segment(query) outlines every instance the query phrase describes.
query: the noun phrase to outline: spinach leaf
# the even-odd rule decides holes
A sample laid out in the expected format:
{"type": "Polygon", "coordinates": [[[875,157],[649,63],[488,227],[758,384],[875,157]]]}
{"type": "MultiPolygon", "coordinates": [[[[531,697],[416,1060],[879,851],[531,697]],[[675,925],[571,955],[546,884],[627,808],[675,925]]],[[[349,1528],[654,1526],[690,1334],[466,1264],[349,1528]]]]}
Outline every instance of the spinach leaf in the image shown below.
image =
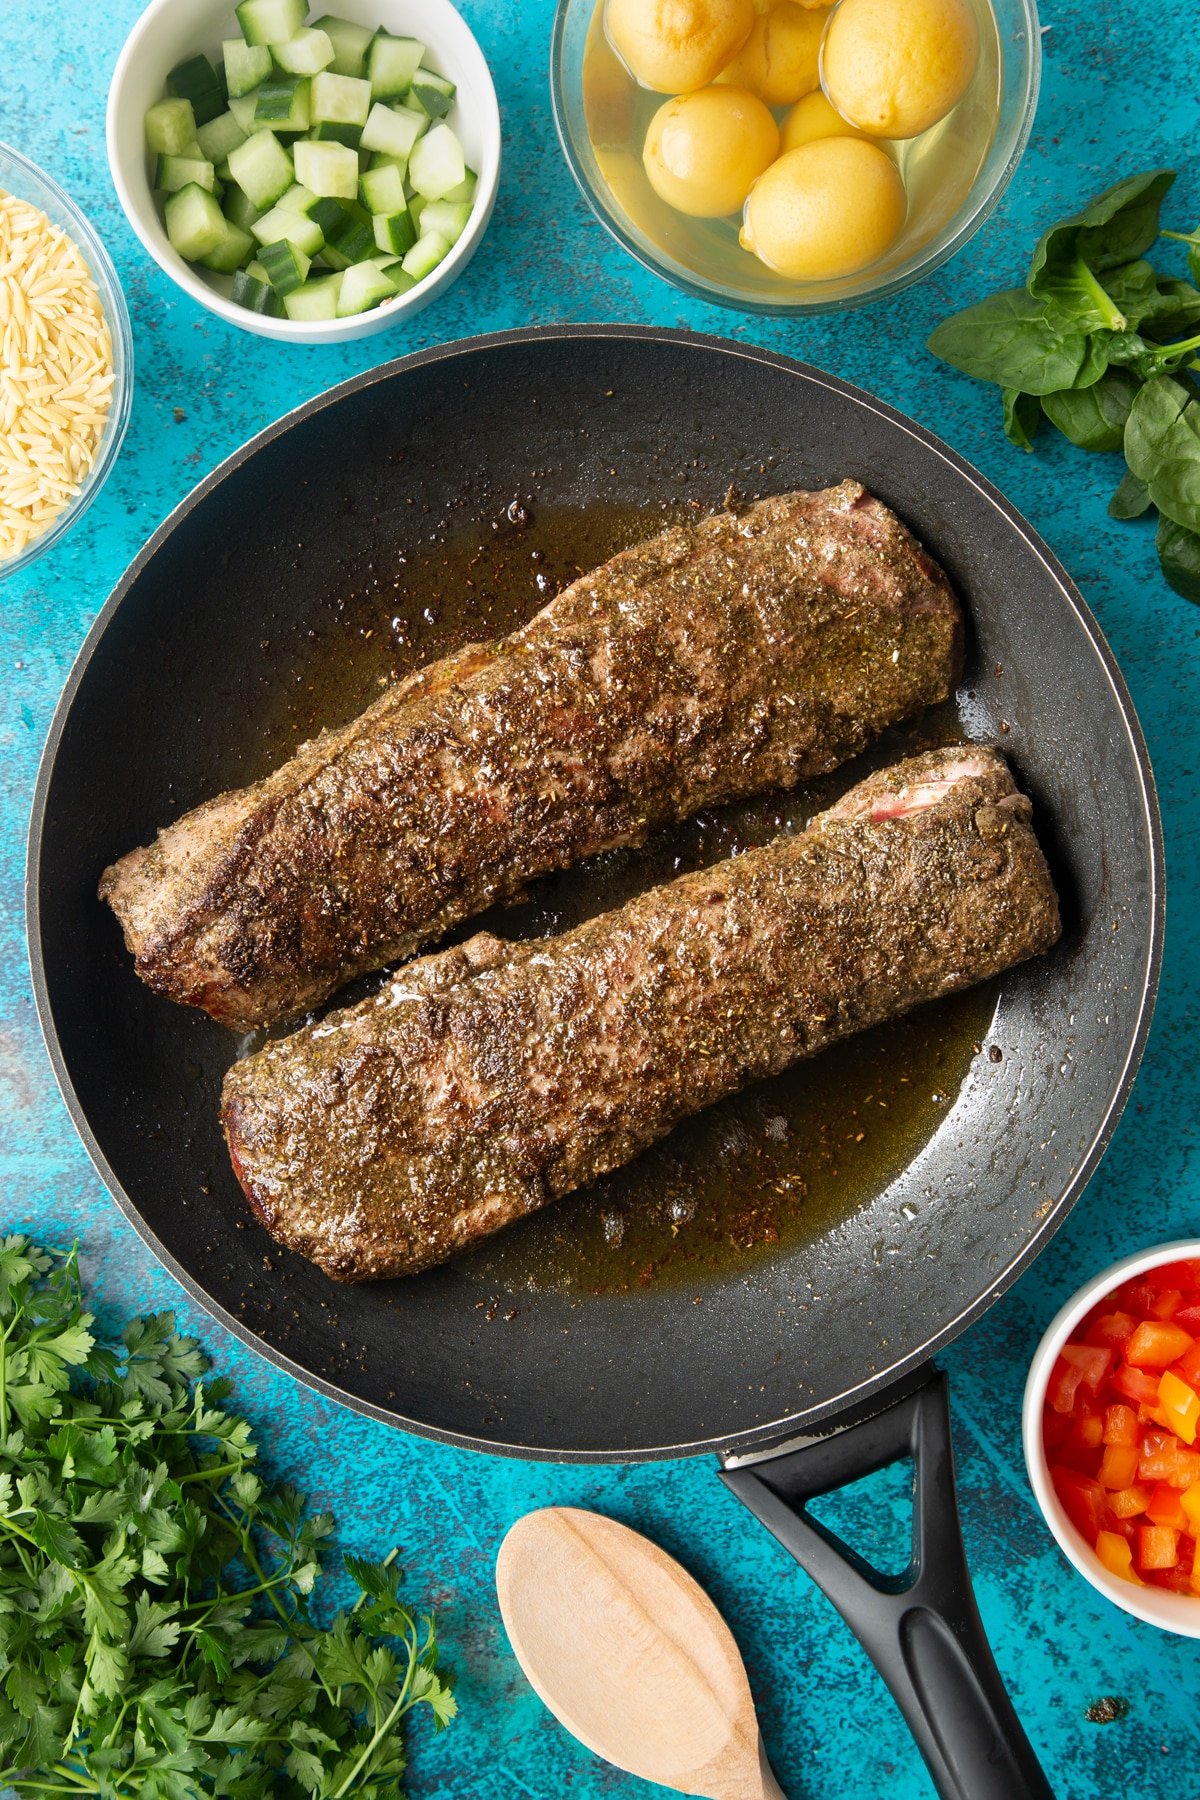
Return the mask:
{"type": "Polygon", "coordinates": [[[1154,242],[1159,230],[1158,218],[1161,202],[1176,177],[1173,170],[1159,169],[1128,177],[1106,190],[1078,213],[1054,224],[1040,239],[1031,262],[1026,285],[1033,296],[1044,292],[1043,285],[1080,260],[1094,274],[1102,274],[1141,256],[1154,242]]]}
{"type": "Polygon", "coordinates": [[[1032,395],[1048,393],[1072,386],[1085,359],[1086,337],[1081,331],[1065,331],[1047,318],[1045,306],[1020,288],[994,295],[952,316],[935,329],[928,340],[930,352],[968,375],[1032,395]]]}
{"type": "Polygon", "coordinates": [[[1117,520],[1130,520],[1142,516],[1151,506],[1149,491],[1144,482],[1128,469],[1108,504],[1108,515],[1117,520]]]}
{"type": "Polygon", "coordinates": [[[1130,470],[1144,482],[1155,505],[1165,517],[1190,532],[1200,532],[1200,408],[1186,388],[1166,375],[1147,380],[1135,396],[1126,425],[1123,445],[1130,470]]]}
{"type": "Polygon", "coordinates": [[[1005,433],[1011,443],[1026,451],[1033,451],[1033,439],[1041,423],[1041,402],[1036,395],[1025,394],[1016,389],[1005,388],[1002,393],[1005,433]]]}
{"type": "Polygon", "coordinates": [[[1187,599],[1200,604],[1200,534],[1186,529],[1164,516],[1159,522],[1156,543],[1164,576],[1173,589],[1187,599]]]}
{"type": "Polygon", "coordinates": [[[1048,418],[1071,442],[1086,450],[1103,452],[1121,450],[1123,442],[1126,422],[1140,384],[1125,370],[1113,369],[1087,388],[1067,390],[1042,396],[1041,404],[1048,418]]]}

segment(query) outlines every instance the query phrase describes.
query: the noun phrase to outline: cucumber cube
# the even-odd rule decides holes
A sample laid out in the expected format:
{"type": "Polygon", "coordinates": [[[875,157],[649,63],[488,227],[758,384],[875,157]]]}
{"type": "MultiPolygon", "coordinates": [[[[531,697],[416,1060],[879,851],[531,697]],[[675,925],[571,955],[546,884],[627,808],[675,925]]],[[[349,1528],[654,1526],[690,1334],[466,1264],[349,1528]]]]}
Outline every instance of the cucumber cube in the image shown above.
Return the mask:
{"type": "Polygon", "coordinates": [[[357,196],[359,169],[357,155],[351,148],[332,142],[317,142],[301,139],[294,146],[296,179],[319,196],[328,196],[352,199],[357,196]]]}
{"type": "Polygon", "coordinates": [[[362,127],[367,121],[371,106],[371,87],[367,81],[324,70],[313,78],[311,98],[312,119],[315,124],[332,123],[362,127]]]}
{"type": "Polygon", "coordinates": [[[144,125],[147,144],[151,152],[160,155],[183,155],[196,141],[196,122],[191,102],[184,98],[171,98],[162,101],[149,108],[145,116],[144,125]]]}
{"type": "Polygon", "coordinates": [[[235,226],[226,220],[223,240],[209,252],[197,259],[204,268],[221,273],[231,273],[250,260],[256,248],[255,242],[249,233],[235,226]]]}
{"type": "Polygon", "coordinates": [[[293,320],[314,321],[331,320],[337,316],[337,305],[343,277],[340,273],[306,280],[303,284],[283,297],[283,304],[288,317],[293,320]]]}
{"type": "Polygon", "coordinates": [[[373,99],[387,99],[406,94],[412,84],[425,52],[425,46],[415,39],[394,36],[381,29],[372,40],[367,56],[366,68],[373,99]]]}
{"type": "Polygon", "coordinates": [[[357,151],[363,129],[361,125],[340,123],[323,120],[313,125],[308,135],[315,141],[327,141],[336,142],[357,151]]]}
{"type": "Polygon", "coordinates": [[[272,55],[279,67],[287,73],[299,76],[313,76],[325,69],[333,62],[334,54],[332,43],[325,32],[314,28],[305,28],[292,39],[273,47],[272,55]]]}
{"type": "Polygon", "coordinates": [[[228,159],[232,177],[261,212],[277,202],[296,179],[291,155],[269,129],[261,129],[231,153],[228,159]]]}
{"type": "Polygon", "coordinates": [[[415,76],[409,91],[409,100],[432,119],[442,118],[449,111],[456,93],[456,84],[429,70],[422,70],[415,76]]]}
{"type": "Polygon", "coordinates": [[[267,272],[271,285],[281,296],[285,296],[300,286],[307,277],[310,265],[309,257],[286,239],[261,248],[258,260],[267,272]]]}
{"type": "Polygon", "coordinates": [[[267,80],[256,91],[255,123],[260,126],[265,125],[275,131],[307,131],[310,124],[310,84],[308,78],[286,76],[267,80]]]}
{"type": "Polygon", "coordinates": [[[443,196],[444,200],[457,203],[462,202],[472,202],[476,194],[478,183],[478,177],[474,171],[467,169],[463,181],[443,196]]]}
{"type": "Polygon", "coordinates": [[[308,0],[242,0],[234,9],[247,45],[257,46],[283,43],[296,36],[304,26],[308,0]]]}
{"type": "Polygon", "coordinates": [[[251,227],[252,234],[261,245],[269,245],[278,242],[289,242],[311,258],[321,250],[324,240],[322,229],[314,220],[300,213],[288,211],[277,205],[251,227]]]}
{"type": "Polygon", "coordinates": [[[335,252],[335,258],[344,258],[346,263],[355,263],[371,257],[377,248],[370,219],[348,210],[342,221],[328,236],[326,249],[335,252]]]}
{"type": "Polygon", "coordinates": [[[222,200],[222,209],[229,222],[243,230],[249,230],[255,221],[261,214],[237,184],[232,182],[222,200]]]}
{"type": "Polygon", "coordinates": [[[417,242],[417,231],[408,209],[404,208],[390,215],[376,215],[373,220],[373,231],[376,248],[402,257],[417,242]]]}
{"type": "Polygon", "coordinates": [[[394,282],[371,261],[356,263],[345,272],[336,309],[338,317],[352,316],[372,309],[395,295],[397,290],[394,282]]]}
{"type": "Polygon", "coordinates": [[[168,74],[166,84],[169,96],[189,99],[197,124],[206,123],[225,110],[226,100],[216,71],[204,55],[196,55],[179,64],[168,74]]]}
{"type": "Polygon", "coordinates": [[[157,190],[167,193],[174,193],[193,182],[211,193],[215,191],[216,179],[214,165],[207,160],[181,156],[160,155],[157,160],[154,185],[157,190]]]}
{"type": "Polygon", "coordinates": [[[465,229],[473,210],[471,202],[452,202],[444,199],[439,201],[429,201],[422,212],[421,223],[422,234],[434,231],[445,237],[451,246],[456,242],[465,229]]]}
{"type": "Polygon", "coordinates": [[[359,198],[371,214],[393,214],[401,211],[405,204],[404,180],[402,170],[398,164],[388,164],[380,168],[367,170],[359,176],[359,198]]]}
{"type": "Polygon", "coordinates": [[[402,259],[402,269],[418,283],[433,271],[449,252],[450,245],[444,236],[437,232],[424,233],[402,259]]]}
{"type": "Polygon", "coordinates": [[[222,54],[227,92],[231,100],[248,94],[272,74],[271,50],[265,46],[250,46],[240,37],[222,41],[222,54]]]}
{"type": "Polygon", "coordinates": [[[230,98],[229,111],[247,136],[252,135],[257,128],[255,121],[256,101],[257,88],[245,95],[230,98]]]}
{"type": "Polygon", "coordinates": [[[189,261],[196,262],[209,255],[225,243],[230,227],[213,195],[207,189],[191,183],[170,196],[165,203],[165,222],[169,241],[179,254],[189,261]]]}
{"type": "Polygon", "coordinates": [[[244,143],[248,135],[231,111],[226,110],[210,121],[197,127],[197,140],[206,158],[216,164],[223,162],[232,150],[244,143]]]}
{"type": "Polygon", "coordinates": [[[404,108],[393,108],[378,102],[372,105],[361,139],[362,148],[403,159],[410,158],[414,148],[425,127],[425,120],[404,108]]]}
{"type": "Polygon", "coordinates": [[[310,216],[319,199],[312,191],[301,184],[296,183],[288,189],[277,203],[278,208],[310,216]]]}
{"type": "Polygon", "coordinates": [[[461,145],[455,133],[444,123],[436,123],[415,143],[409,162],[408,177],[413,188],[427,200],[440,200],[465,178],[465,161],[461,145]]]}
{"type": "Polygon", "coordinates": [[[337,74],[358,78],[363,76],[368,48],[374,35],[371,29],[332,15],[327,15],[314,22],[314,28],[325,32],[333,45],[334,59],[331,68],[337,74]]]}
{"type": "Polygon", "coordinates": [[[235,273],[230,295],[231,299],[252,311],[271,316],[283,316],[284,309],[282,299],[264,278],[265,272],[258,274],[251,271],[262,268],[260,264],[235,273]]]}

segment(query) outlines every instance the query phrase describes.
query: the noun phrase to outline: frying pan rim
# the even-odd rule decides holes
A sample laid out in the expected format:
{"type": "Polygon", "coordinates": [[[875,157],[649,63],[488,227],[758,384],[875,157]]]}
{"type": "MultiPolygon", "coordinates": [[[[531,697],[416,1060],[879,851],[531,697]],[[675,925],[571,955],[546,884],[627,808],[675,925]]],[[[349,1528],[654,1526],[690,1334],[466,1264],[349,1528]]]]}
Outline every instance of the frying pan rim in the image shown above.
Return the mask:
{"type": "Polygon", "coordinates": [[[197,1305],[242,1342],[309,1388],[353,1410],[402,1430],[456,1447],[525,1460],[588,1464],[646,1462],[712,1453],[736,1455],[790,1440],[899,1384],[988,1310],[1031,1264],[1068,1215],[1110,1143],[1144,1054],[1161,972],[1165,923],[1164,850],[1161,814],[1148,749],[1126,682],[1090,607],[1048,545],[992,483],[934,433],[856,385],[774,350],[704,333],[652,325],[569,322],[478,334],[417,350],[362,372],[298,404],[234,450],[178,502],[134,557],[101,608],[83,640],[57,702],[39,762],[28,830],[25,890],[26,932],[33,990],[43,1041],[67,1112],[101,1180],[150,1251],[197,1305]],[[47,802],[61,740],[82,680],[111,622],[140,575],[180,523],[251,457],[299,422],[367,387],[430,364],[522,344],[604,338],[687,346],[765,364],[842,396],[916,439],[978,492],[1044,565],[1070,605],[1108,681],[1132,751],[1149,845],[1149,936],[1134,1031],[1103,1118],[1068,1183],[1012,1261],[971,1302],[905,1357],[834,1397],[744,1430],[676,1443],[609,1450],[558,1448],[448,1430],[378,1405],[311,1371],[265,1340],[230,1312],[189,1273],[153,1231],[107,1161],[75,1090],[55,1025],[43,952],[39,887],[47,802]]]}

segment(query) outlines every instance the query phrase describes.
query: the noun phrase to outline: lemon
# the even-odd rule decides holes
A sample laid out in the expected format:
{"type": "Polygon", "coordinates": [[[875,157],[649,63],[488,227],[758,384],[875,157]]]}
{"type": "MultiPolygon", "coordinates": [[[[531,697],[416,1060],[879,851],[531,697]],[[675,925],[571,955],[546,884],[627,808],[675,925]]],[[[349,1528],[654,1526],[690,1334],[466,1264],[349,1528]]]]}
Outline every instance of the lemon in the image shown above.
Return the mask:
{"type": "Polygon", "coordinates": [[[720,217],[740,210],[754,181],[779,154],[779,131],[767,106],[747,91],[729,86],[712,86],[668,101],[654,114],[645,139],[643,161],[649,181],[661,198],[680,211],[698,217],[720,217]]]}
{"type": "Polygon", "coordinates": [[[787,151],[816,140],[834,136],[859,136],[863,135],[845,121],[821,91],[817,90],[800,99],[790,110],[781,127],[781,149],[787,151]]]}
{"type": "Polygon", "coordinates": [[[924,132],[950,111],[968,87],[978,62],[980,35],[968,0],[842,0],[831,22],[823,48],[823,88],[837,110],[860,129],[887,138],[906,139],[924,132]]]}
{"type": "Polygon", "coordinates": [[[786,152],[761,175],[748,194],[740,242],[776,272],[796,280],[815,281],[847,276],[869,265],[885,252],[899,232],[906,214],[906,193],[894,164],[881,149],[859,137],[827,137],[786,152]]]}
{"type": "Polygon", "coordinates": [[[610,43],[643,88],[676,95],[707,86],[747,39],[755,20],[753,0],[607,0],[604,21],[610,43]]]}
{"type": "Polygon", "coordinates": [[[818,88],[821,44],[830,8],[813,9],[797,4],[792,0],[778,0],[757,18],[745,44],[722,69],[719,80],[747,89],[771,107],[789,105],[818,88]]]}

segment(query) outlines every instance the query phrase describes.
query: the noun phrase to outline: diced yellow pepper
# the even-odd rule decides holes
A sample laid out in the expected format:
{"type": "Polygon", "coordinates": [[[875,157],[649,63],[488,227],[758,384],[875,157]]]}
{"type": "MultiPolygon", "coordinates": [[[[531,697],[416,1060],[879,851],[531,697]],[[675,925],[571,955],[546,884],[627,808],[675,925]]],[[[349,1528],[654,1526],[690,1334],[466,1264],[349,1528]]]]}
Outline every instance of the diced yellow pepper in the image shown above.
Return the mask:
{"type": "Polygon", "coordinates": [[[1185,1514],[1189,1520],[1192,1535],[1200,1538],[1200,1481],[1185,1489],[1180,1496],[1180,1503],[1185,1514]]]}
{"type": "Polygon", "coordinates": [[[1097,1535],[1095,1546],[1096,1553],[1102,1565],[1112,1573],[1137,1585],[1144,1585],[1132,1565],[1132,1549],[1127,1539],[1119,1533],[1102,1530],[1097,1535]]]}
{"type": "Polygon", "coordinates": [[[1200,1422],[1200,1395],[1169,1368],[1161,1375],[1159,1391],[1159,1410],[1168,1426],[1190,1446],[1195,1443],[1200,1422]]]}

